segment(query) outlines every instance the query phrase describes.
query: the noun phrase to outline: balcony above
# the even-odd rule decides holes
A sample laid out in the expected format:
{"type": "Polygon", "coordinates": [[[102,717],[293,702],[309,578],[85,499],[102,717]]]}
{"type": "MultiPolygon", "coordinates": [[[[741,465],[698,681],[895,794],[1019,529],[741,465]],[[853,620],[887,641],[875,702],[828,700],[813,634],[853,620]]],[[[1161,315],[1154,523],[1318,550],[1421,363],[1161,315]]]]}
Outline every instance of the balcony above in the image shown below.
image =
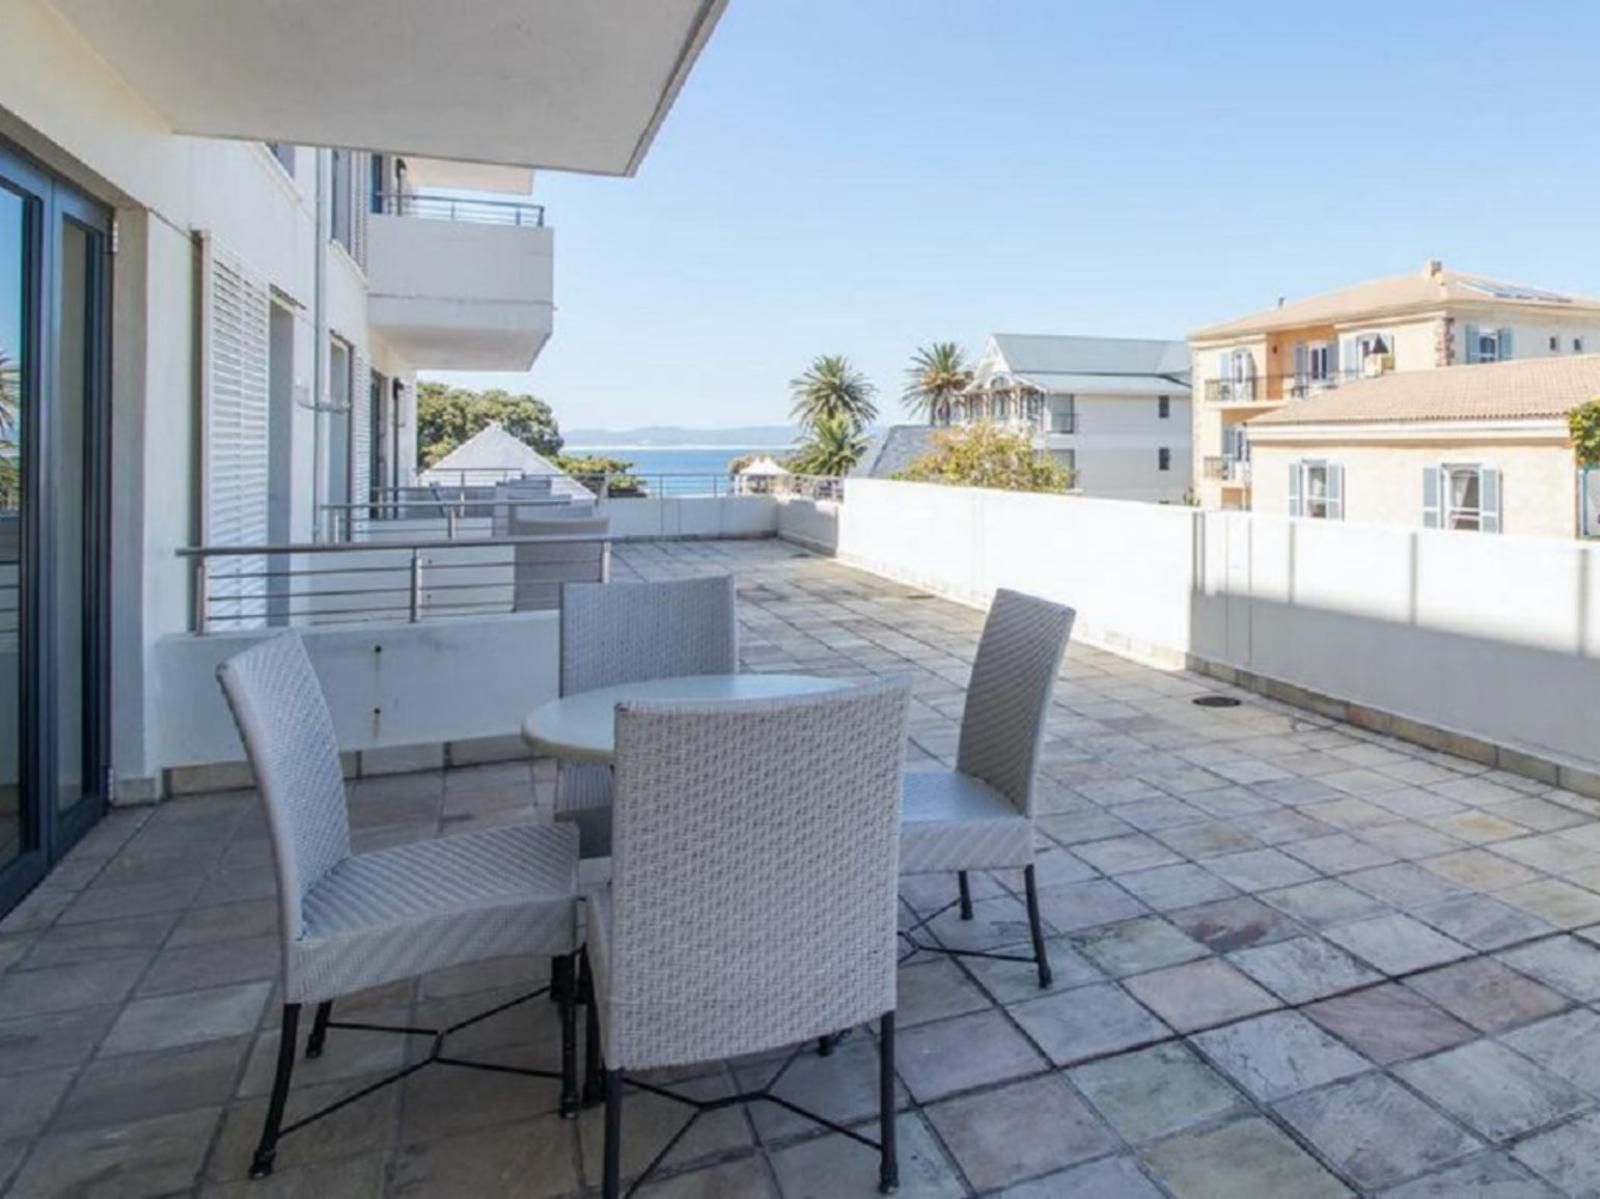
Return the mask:
{"type": "Polygon", "coordinates": [[[50,0],[54,7],[174,132],[383,151],[466,161],[632,175],[724,8],[725,0],[483,0],[460,6],[425,0],[275,0],[271,3],[218,4],[213,0],[50,0]]]}
{"type": "Polygon", "coordinates": [[[530,366],[552,333],[553,233],[543,223],[543,209],[535,205],[408,195],[384,196],[381,210],[370,217],[368,260],[370,323],[391,347],[417,369],[464,370],[523,370],[530,366]]]}

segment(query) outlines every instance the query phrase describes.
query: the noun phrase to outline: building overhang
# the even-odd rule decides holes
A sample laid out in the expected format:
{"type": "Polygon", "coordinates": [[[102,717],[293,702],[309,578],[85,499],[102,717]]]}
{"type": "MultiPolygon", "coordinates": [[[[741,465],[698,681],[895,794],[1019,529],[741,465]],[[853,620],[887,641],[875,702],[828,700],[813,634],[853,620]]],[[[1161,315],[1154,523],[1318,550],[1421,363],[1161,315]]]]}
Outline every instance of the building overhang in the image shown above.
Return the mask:
{"type": "Polygon", "coordinates": [[[633,175],[725,6],[725,0],[477,0],[467,4],[442,4],[434,0],[261,0],[249,4],[210,0],[49,0],[90,46],[176,133],[374,150],[450,160],[617,175],[633,175]]]}
{"type": "Polygon", "coordinates": [[[1566,445],[1571,439],[1565,419],[1518,419],[1428,420],[1354,423],[1310,423],[1286,425],[1247,423],[1251,447],[1318,445],[1503,444],[1529,444],[1566,445]]]}

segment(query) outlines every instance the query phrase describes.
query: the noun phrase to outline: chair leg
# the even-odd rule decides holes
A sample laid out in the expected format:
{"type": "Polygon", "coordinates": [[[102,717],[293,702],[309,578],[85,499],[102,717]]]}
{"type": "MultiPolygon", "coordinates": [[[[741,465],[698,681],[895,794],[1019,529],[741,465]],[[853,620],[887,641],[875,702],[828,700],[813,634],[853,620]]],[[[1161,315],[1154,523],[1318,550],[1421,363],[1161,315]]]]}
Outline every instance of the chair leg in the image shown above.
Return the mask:
{"type": "Polygon", "coordinates": [[[621,1147],[621,1125],[623,1094],[623,1076],[621,1070],[605,1070],[604,1075],[605,1104],[602,1199],[619,1199],[621,1175],[620,1159],[621,1147]]]}
{"type": "Polygon", "coordinates": [[[585,1061],[582,1106],[593,1106],[603,1101],[601,1038],[596,996],[585,950],[580,957],[580,991],[586,1007],[585,1042],[585,1061]]]}
{"type": "Polygon", "coordinates": [[[1040,989],[1049,988],[1053,979],[1042,929],[1034,865],[1030,864],[1025,868],[1024,875],[1026,897],[1032,943],[1038,974],[1040,989]]]}
{"type": "Polygon", "coordinates": [[[958,873],[960,912],[960,918],[964,921],[970,921],[974,918],[974,914],[968,874],[965,870],[958,873]]]}
{"type": "Polygon", "coordinates": [[[883,1013],[880,1020],[879,1051],[879,1085],[880,1193],[892,1194],[898,1187],[898,1169],[895,1116],[895,1012],[883,1013]]]}
{"type": "Polygon", "coordinates": [[[578,1113],[578,1097],[576,1051],[576,1011],[577,1005],[576,954],[558,957],[552,962],[552,992],[557,994],[560,1009],[561,1031],[561,1071],[562,1077],[559,1110],[562,1118],[573,1119],[578,1113]]]}
{"type": "Polygon", "coordinates": [[[307,1059],[315,1059],[320,1057],[324,1050],[333,1001],[329,1000],[319,1004],[315,1012],[313,1026],[308,1042],[305,1055],[307,1059]]]}
{"type": "Polygon", "coordinates": [[[256,1179],[265,1178],[272,1173],[277,1144],[296,1056],[300,1004],[284,1004],[282,1014],[280,1041],[274,1084],[261,1136],[252,1161],[250,1177],[256,1179]]]}

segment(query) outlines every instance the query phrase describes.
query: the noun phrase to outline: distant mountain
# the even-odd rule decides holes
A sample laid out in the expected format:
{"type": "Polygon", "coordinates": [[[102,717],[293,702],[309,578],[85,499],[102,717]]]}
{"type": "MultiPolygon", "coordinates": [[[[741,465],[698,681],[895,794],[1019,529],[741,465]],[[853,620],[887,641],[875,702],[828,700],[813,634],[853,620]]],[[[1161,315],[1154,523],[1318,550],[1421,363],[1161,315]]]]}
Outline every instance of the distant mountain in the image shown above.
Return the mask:
{"type": "Polygon", "coordinates": [[[571,446],[681,447],[690,446],[743,448],[752,447],[787,447],[797,439],[798,430],[789,426],[757,426],[711,429],[700,429],[669,426],[652,426],[640,428],[616,430],[584,428],[562,429],[564,444],[571,446]]]}

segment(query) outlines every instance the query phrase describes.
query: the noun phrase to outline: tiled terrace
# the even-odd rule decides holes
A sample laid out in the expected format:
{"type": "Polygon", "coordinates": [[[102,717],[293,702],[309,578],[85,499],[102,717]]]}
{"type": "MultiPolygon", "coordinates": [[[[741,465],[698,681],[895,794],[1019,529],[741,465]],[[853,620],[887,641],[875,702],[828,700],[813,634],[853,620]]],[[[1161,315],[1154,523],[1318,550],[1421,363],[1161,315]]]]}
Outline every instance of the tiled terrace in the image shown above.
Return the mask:
{"type": "MultiPolygon", "coordinates": [[[[924,957],[902,969],[902,1194],[1095,1197],[1539,1196],[1600,1193],[1600,804],[1247,696],[1232,710],[1190,704],[1216,684],[1074,647],[1057,690],[1046,756],[1041,870],[1057,983],[1042,994],[1026,965],[924,957]]],[[[599,1113],[561,1122],[552,1083],[435,1067],[285,1142],[271,1182],[243,1181],[277,1042],[273,881],[262,823],[249,795],[235,792],[113,813],[0,931],[0,1174],[14,1194],[577,1195],[598,1182],[599,1113]]],[[[913,759],[949,759],[981,615],[771,542],[650,544],[621,551],[619,567],[650,577],[730,568],[739,573],[744,661],[751,670],[912,674],[916,685],[913,759]]],[[[765,1108],[720,1112],[678,1147],[653,1195],[872,1195],[876,1170],[867,1151],[765,1108]]],[[[547,815],[554,771],[541,761],[356,782],[350,808],[359,848],[547,815]]],[[[427,1023],[491,1005],[542,969],[513,959],[367,995],[365,1011],[427,1023]]],[[[784,1080],[784,1093],[843,1121],[872,1114],[874,1046],[860,1031],[827,1060],[807,1055],[784,1080]]],[[[298,1069],[299,1102],[316,1103],[401,1062],[396,1039],[336,1031],[325,1056],[298,1069]]],[[[974,924],[947,913],[932,926],[951,945],[994,948],[1027,938],[1015,877],[982,879],[974,924]]],[[[551,1008],[542,1002],[477,1027],[459,1048],[520,1063],[550,1062],[557,1046],[551,1008]]],[[[641,1095],[628,1104],[625,1168],[637,1169],[684,1118],[680,1109],[641,1095]]],[[[760,1079],[770,1064],[743,1062],[686,1080],[701,1095],[760,1079]]],[[[906,886],[913,907],[945,902],[953,879],[906,886]]]]}

